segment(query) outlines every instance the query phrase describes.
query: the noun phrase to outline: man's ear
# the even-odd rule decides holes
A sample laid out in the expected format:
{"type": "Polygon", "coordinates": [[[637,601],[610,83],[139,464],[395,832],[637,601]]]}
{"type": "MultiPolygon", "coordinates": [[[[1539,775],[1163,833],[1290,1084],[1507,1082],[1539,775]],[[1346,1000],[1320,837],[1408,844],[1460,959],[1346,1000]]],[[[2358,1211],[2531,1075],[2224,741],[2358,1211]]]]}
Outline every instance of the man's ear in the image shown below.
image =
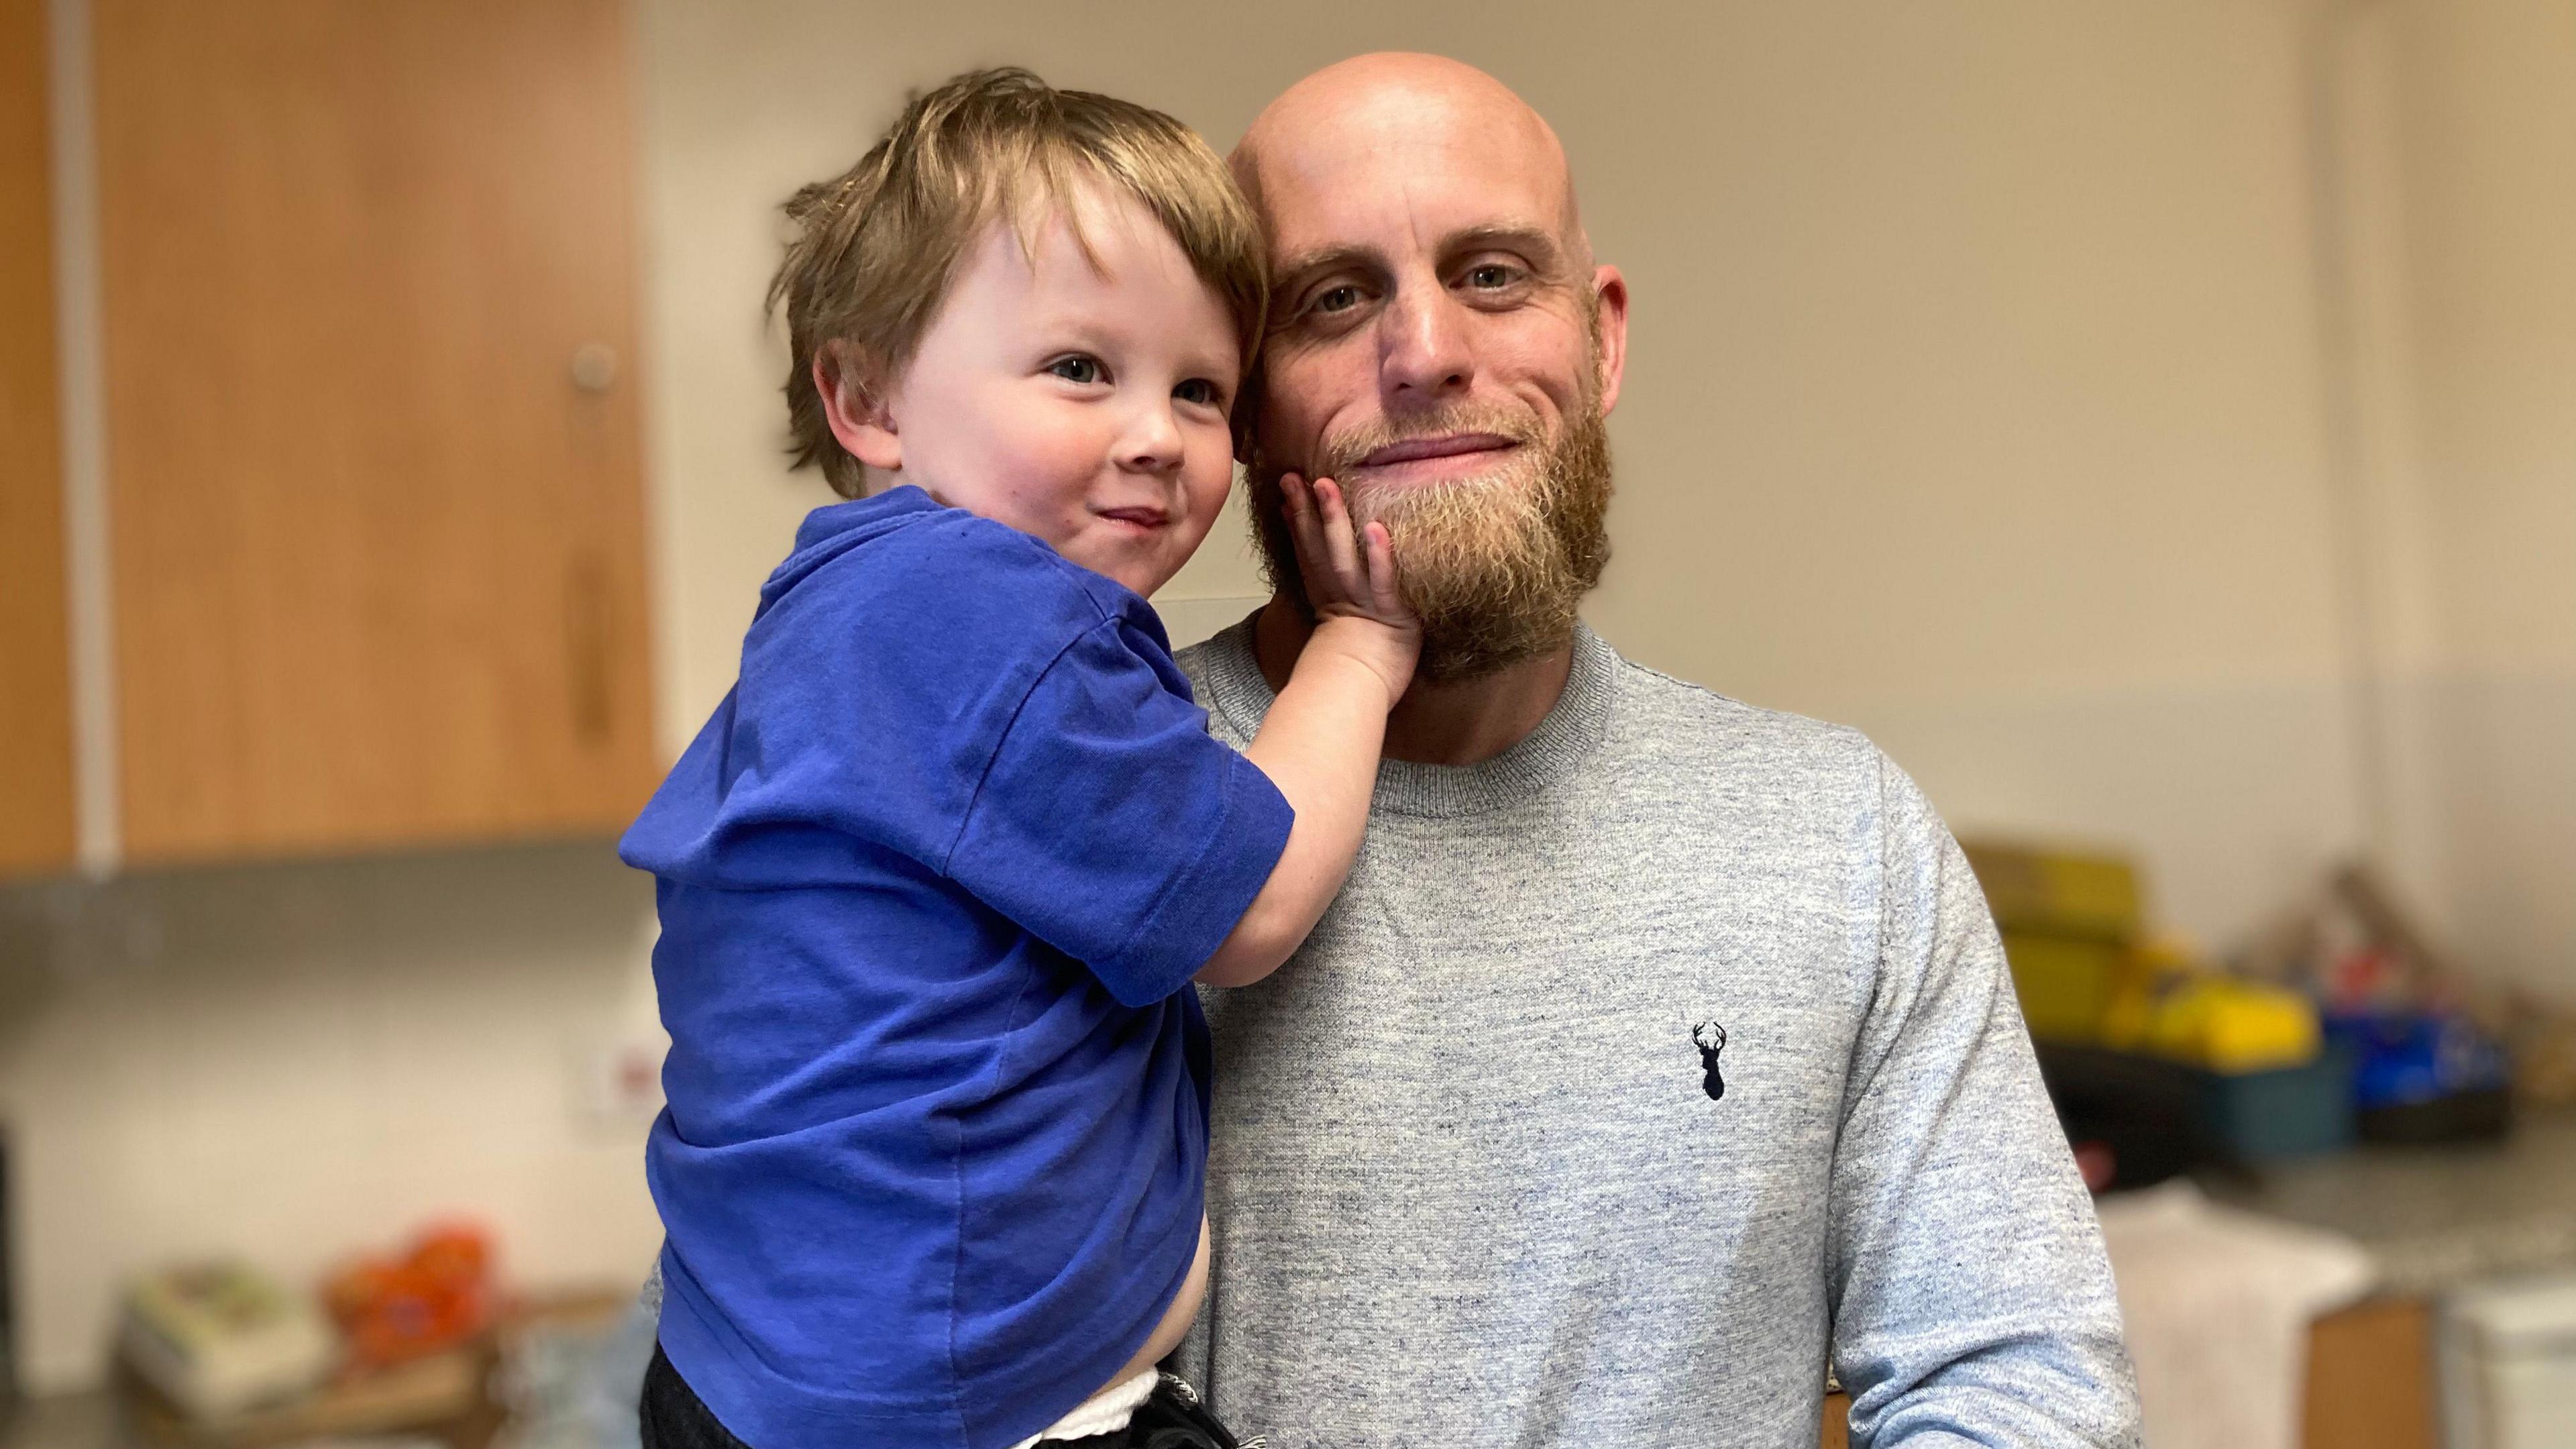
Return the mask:
{"type": "Polygon", "coordinates": [[[861,349],[843,341],[831,341],[818,348],[812,365],[814,385],[821,398],[829,427],[841,447],[869,469],[898,472],[903,464],[900,439],[887,405],[883,371],[861,349]]]}
{"type": "Polygon", "coordinates": [[[1605,417],[1616,405],[1624,376],[1629,293],[1619,268],[1604,263],[1596,268],[1593,280],[1596,324],[1594,330],[1595,360],[1600,387],[1600,407],[1605,417]]]}

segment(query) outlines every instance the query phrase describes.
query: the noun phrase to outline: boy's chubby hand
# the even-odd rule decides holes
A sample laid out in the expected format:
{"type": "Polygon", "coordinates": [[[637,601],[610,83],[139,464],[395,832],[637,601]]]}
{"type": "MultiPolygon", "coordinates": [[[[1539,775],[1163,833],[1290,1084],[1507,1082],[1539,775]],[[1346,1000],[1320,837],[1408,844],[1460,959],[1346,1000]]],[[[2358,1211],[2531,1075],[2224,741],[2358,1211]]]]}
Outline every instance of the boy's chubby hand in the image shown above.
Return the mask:
{"type": "Polygon", "coordinates": [[[1375,520],[1355,531],[1340,488],[1331,479],[1306,480],[1292,472],[1280,479],[1284,512],[1298,556],[1301,578],[1318,623],[1305,648],[1310,655],[1319,649],[1348,658],[1377,674],[1385,685],[1389,709],[1408,687],[1420,652],[1421,625],[1399,589],[1389,533],[1375,520]]]}

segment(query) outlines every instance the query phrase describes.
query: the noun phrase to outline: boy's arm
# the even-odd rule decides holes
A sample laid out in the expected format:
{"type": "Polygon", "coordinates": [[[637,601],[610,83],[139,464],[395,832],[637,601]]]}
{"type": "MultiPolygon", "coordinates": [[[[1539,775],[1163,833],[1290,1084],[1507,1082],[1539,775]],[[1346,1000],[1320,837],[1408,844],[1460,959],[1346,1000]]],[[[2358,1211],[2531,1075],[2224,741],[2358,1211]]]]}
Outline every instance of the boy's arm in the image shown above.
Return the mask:
{"type": "Polygon", "coordinates": [[[1262,979],[1296,950],[1339,890],[1355,860],[1365,828],[1388,713],[1409,684],[1419,649],[1420,628],[1397,589],[1388,533],[1378,522],[1355,534],[1337,486],[1321,478],[1309,487],[1292,474],[1283,480],[1283,501],[1308,595],[1319,621],[1246,754],[1271,780],[1295,811],[1289,839],[1267,882],[1195,979],[1209,985],[1238,986],[1262,979]]]}

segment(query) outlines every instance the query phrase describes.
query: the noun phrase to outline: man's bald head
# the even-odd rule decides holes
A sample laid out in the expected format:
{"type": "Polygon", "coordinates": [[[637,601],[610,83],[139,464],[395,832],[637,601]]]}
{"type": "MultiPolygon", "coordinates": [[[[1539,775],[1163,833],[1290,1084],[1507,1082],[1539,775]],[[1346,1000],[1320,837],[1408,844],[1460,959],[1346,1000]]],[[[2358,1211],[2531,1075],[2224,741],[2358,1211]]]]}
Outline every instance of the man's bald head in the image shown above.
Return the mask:
{"type": "Polygon", "coordinates": [[[1589,248],[1581,229],[1570,168],[1558,136],[1542,116],[1502,82],[1473,66],[1441,55],[1380,51],[1350,58],[1313,72],[1281,94],[1258,115],[1229,158],[1238,181],[1258,209],[1263,203],[1266,167],[1288,177],[1351,173],[1346,162],[1365,155],[1472,147],[1512,165],[1556,198],[1561,237],[1571,257],[1589,263],[1589,248]]]}
{"type": "Polygon", "coordinates": [[[1360,518],[1387,524],[1404,590],[1425,624],[1421,679],[1465,679],[1568,645],[1579,599],[1600,577],[1610,485],[1605,415],[1618,399],[1624,364],[1626,288],[1616,268],[1596,264],[1579,221],[1568,164],[1554,130],[1506,86],[1473,67],[1435,55],[1373,54],[1341,62],[1299,81],[1255,119],[1232,161],[1261,218],[1273,274],[1272,301],[1257,374],[1239,418],[1268,573],[1285,598],[1299,603],[1297,566],[1278,507],[1285,474],[1333,477],[1360,518]]]}

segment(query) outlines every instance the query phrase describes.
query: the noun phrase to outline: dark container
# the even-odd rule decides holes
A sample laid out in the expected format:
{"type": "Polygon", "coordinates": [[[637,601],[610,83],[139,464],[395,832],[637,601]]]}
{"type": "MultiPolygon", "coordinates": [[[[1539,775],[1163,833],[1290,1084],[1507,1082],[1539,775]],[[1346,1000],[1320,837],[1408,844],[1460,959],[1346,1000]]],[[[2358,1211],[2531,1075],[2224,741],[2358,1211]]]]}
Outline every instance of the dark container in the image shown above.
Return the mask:
{"type": "Polygon", "coordinates": [[[2102,1144],[2112,1154],[2112,1190],[2147,1186],[2205,1163],[2246,1165],[2337,1150],[2356,1140],[2351,1053],[2331,1044],[2317,1061],[2294,1068],[2227,1075],[2144,1054],[2043,1042],[2036,1047],[2044,1080],[2070,1142],[2102,1144]]]}
{"type": "Polygon", "coordinates": [[[2349,1147],[2356,1137],[2352,1052],[2330,1043],[2317,1060],[2301,1066],[2248,1073],[2200,1072],[2203,1115],[2211,1137],[2224,1155],[2238,1161],[2255,1162],[2311,1155],[2349,1147]]]}

